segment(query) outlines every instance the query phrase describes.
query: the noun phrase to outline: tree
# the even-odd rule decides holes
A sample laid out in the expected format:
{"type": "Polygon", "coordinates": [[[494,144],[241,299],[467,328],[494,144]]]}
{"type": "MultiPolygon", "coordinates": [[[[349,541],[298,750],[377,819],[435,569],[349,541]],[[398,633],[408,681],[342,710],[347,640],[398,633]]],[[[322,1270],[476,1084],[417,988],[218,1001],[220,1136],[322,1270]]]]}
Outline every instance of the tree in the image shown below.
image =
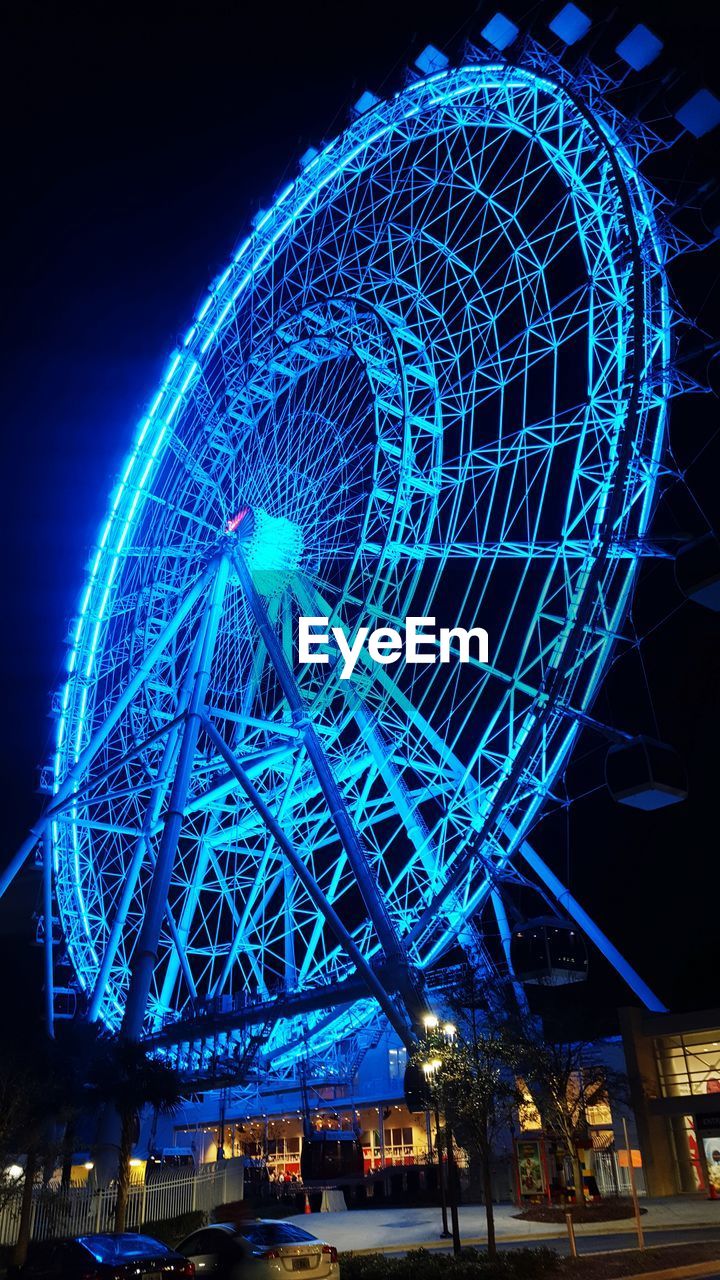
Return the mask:
{"type": "Polygon", "coordinates": [[[62,1082],[56,1069],[53,1042],[37,1027],[16,1038],[4,1040],[0,1049],[0,1159],[3,1171],[0,1187],[3,1202],[21,1191],[19,1226],[12,1259],[14,1267],[22,1266],[26,1259],[31,1227],[33,1191],[36,1174],[44,1159],[54,1156],[56,1121],[62,1098],[62,1082]],[[25,1160],[24,1172],[16,1179],[9,1171],[23,1155],[25,1160]]]}
{"type": "Polygon", "coordinates": [[[176,1114],[182,1099],[180,1078],[177,1072],[158,1059],[150,1057],[144,1046],[128,1039],[107,1039],[91,1069],[90,1086],[98,1102],[117,1111],[120,1122],[120,1135],[115,1222],[115,1231],[124,1231],[130,1184],[130,1162],[135,1141],[139,1114],[145,1106],[152,1106],[160,1116],[176,1114]]]}
{"type": "Polygon", "coordinates": [[[493,1144],[500,1129],[511,1124],[513,1112],[522,1101],[513,1072],[513,1044],[506,1034],[502,1022],[490,1017],[486,992],[474,968],[469,965],[464,967],[449,1000],[456,1022],[454,1035],[449,1039],[447,1032],[439,1029],[430,1031],[414,1052],[411,1060],[421,1068],[430,1061],[438,1063],[432,1078],[443,1110],[460,1144],[467,1152],[470,1163],[476,1162],[480,1166],[487,1224],[488,1254],[495,1255],[496,1247],[491,1170],[493,1144]]]}
{"type": "Polygon", "coordinates": [[[585,1197],[579,1157],[579,1147],[589,1142],[588,1112],[594,1107],[608,1103],[611,1094],[617,1100],[624,1096],[626,1082],[624,1076],[603,1063],[594,1044],[565,1038],[545,1039],[531,1026],[526,1025],[515,1032],[513,1054],[519,1072],[542,1118],[543,1127],[564,1143],[572,1161],[576,1203],[583,1203],[585,1197]]]}

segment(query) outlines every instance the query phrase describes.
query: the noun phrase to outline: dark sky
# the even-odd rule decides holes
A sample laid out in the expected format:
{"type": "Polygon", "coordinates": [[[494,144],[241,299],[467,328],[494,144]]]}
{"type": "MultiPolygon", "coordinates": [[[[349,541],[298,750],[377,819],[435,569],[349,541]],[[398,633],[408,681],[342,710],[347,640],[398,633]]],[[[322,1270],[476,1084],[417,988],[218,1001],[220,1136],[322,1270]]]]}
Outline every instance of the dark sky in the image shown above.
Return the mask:
{"type": "MultiPolygon", "coordinates": [[[[3,602],[0,862],[9,857],[38,810],[37,766],[50,752],[49,694],[61,680],[67,624],[76,607],[87,557],[136,422],[208,282],[223,266],[253,213],[281,187],[307,145],[330,138],[344,126],[349,105],[364,87],[396,89],[401,69],[429,39],[442,46],[464,29],[469,36],[495,9],[458,0],[363,0],[362,4],[125,3],[118,5],[39,4],[25,1],[4,18],[4,190],[2,442],[3,602]]],[[[573,888],[667,1002],[688,1008],[717,1002],[717,814],[720,671],[718,617],[687,604],[643,648],[660,734],[677,744],[689,764],[691,800],[673,811],[647,818],[617,809],[601,790],[572,807],[568,847],[565,816],[542,823],[537,841],[559,870],[569,861],[573,888]]],[[[682,77],[673,93],[706,82],[716,89],[720,23],[716,4],[619,4],[612,29],[620,37],[636,17],[645,18],[669,44],[682,77]]],[[[701,461],[688,472],[706,508],[718,510],[717,400],[692,396],[674,419],[673,438],[683,468],[709,440],[701,461]]],[[[654,727],[640,667],[633,658],[615,670],[598,712],[630,729],[654,727]]],[[[691,313],[719,333],[718,254],[695,257],[677,271],[691,313]]],[[[641,587],[637,615],[640,629],[654,625],[681,604],[669,566],[652,567],[641,587]]],[[[658,163],[658,174],[689,183],[708,175],[714,146],[705,144],[691,158],[680,148],[658,163]]],[[[570,793],[600,786],[602,755],[589,740],[590,759],[567,774],[570,793]]],[[[669,528],[703,531],[692,505],[675,495],[663,516],[669,528]]],[[[598,959],[590,989],[606,1007],[625,997],[598,959]]],[[[554,7],[510,4],[504,9],[538,31],[554,7]]]]}

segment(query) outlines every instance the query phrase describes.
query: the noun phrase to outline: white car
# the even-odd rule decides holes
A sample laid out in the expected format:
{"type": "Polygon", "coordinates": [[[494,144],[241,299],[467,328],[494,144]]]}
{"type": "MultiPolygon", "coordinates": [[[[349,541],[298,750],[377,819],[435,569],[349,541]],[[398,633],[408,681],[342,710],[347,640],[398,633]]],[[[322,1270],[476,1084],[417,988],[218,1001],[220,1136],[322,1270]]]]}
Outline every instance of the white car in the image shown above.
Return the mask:
{"type": "Polygon", "coordinates": [[[337,1249],[292,1223],[280,1220],[252,1220],[239,1226],[228,1223],[211,1225],[192,1234],[177,1246],[177,1251],[195,1264],[196,1280],[208,1277],[218,1280],[260,1280],[280,1277],[303,1276],[310,1280],[339,1280],[340,1272],[337,1249]]]}

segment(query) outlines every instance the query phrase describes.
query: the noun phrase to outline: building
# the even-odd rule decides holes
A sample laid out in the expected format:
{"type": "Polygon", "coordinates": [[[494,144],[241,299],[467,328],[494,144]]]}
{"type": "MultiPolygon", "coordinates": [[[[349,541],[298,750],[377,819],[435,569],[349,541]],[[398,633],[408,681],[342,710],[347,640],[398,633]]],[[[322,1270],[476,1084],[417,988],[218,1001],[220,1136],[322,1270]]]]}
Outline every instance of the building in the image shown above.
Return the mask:
{"type": "MultiPolygon", "coordinates": [[[[352,1083],[307,1084],[307,1106],[314,1129],[356,1133],[362,1148],[364,1172],[385,1183],[385,1189],[410,1192],[423,1189],[417,1173],[433,1162],[435,1151],[435,1118],[430,1113],[409,1111],[403,1090],[407,1053],[394,1032],[386,1027],[364,1056],[352,1083]]],[[[301,1090],[296,1081],[272,1092],[235,1088],[198,1095],[172,1121],[164,1120],[153,1134],[143,1133],[145,1149],[191,1151],[197,1165],[240,1156],[265,1162],[271,1181],[291,1183],[299,1179],[305,1106],[301,1090]]],[[[588,1146],[581,1156],[586,1175],[595,1177],[602,1194],[626,1193],[629,1187],[628,1168],[631,1160],[641,1194],[645,1189],[642,1160],[632,1116],[620,1099],[596,1106],[588,1111],[588,1146]],[[629,1122],[631,1155],[625,1149],[623,1117],[629,1122]]],[[[533,1105],[520,1109],[516,1131],[498,1134],[493,1174],[494,1195],[497,1200],[515,1199],[518,1191],[515,1140],[522,1140],[526,1159],[531,1147],[537,1151],[544,1191],[562,1179],[563,1154],[543,1133],[541,1119],[533,1105]]],[[[602,1059],[616,1071],[624,1071],[621,1039],[615,1036],[598,1046],[602,1059]]],[[[567,1180],[573,1179],[570,1165],[565,1170],[567,1180]]]]}
{"type": "Polygon", "coordinates": [[[659,1196],[710,1191],[720,1194],[720,1009],[683,1014],[651,1013],[634,1007],[620,1010],[621,1027],[632,1102],[644,1159],[649,1194],[659,1196]]]}

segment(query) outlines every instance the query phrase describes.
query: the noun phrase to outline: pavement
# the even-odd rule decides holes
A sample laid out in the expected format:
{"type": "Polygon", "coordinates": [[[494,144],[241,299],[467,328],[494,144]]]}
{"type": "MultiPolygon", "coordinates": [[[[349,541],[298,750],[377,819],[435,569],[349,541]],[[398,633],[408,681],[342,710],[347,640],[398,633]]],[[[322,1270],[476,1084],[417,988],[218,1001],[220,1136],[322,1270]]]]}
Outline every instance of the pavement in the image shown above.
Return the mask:
{"type": "MultiPolygon", "coordinates": [[[[344,1251],[371,1252],[394,1252],[420,1247],[447,1247],[447,1241],[441,1237],[440,1207],[345,1210],[341,1212],[302,1214],[289,1219],[344,1251]]],[[[688,1240],[717,1239],[720,1253],[720,1201],[688,1197],[682,1198],[642,1199],[642,1225],[649,1244],[678,1243],[688,1240]]],[[[518,1211],[514,1205],[495,1205],[495,1226],[498,1244],[531,1244],[546,1240],[568,1241],[565,1227],[555,1224],[519,1221],[515,1216],[518,1211]]],[[[583,1241],[582,1252],[634,1247],[635,1221],[631,1218],[619,1221],[578,1224],[574,1228],[578,1242],[583,1241]]],[[[464,1244],[483,1245],[486,1240],[485,1211],[483,1205],[467,1205],[459,1208],[460,1233],[464,1244]]],[[[558,1243],[557,1248],[564,1252],[565,1248],[558,1243]]]]}

